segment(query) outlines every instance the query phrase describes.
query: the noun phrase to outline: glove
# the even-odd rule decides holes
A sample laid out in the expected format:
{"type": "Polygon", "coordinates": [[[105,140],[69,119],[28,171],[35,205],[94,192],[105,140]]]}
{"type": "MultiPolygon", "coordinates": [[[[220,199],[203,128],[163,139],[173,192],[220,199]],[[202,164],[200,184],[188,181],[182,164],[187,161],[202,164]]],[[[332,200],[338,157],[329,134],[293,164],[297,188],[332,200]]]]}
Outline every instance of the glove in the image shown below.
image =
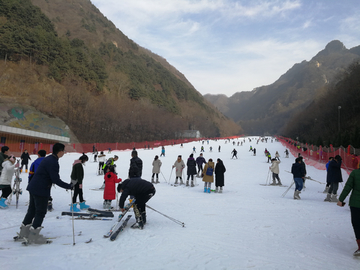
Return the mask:
{"type": "Polygon", "coordinates": [[[75,186],[78,182],[78,180],[71,180],[72,187],[73,186],[75,186]]]}

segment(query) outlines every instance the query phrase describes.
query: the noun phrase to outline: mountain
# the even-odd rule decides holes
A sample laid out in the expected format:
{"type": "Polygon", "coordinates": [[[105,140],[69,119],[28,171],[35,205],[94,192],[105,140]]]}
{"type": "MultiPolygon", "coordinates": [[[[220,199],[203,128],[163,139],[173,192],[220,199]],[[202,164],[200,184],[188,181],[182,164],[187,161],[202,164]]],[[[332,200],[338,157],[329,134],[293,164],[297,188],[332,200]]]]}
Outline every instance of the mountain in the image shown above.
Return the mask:
{"type": "Polygon", "coordinates": [[[185,76],[163,58],[140,46],[134,42],[118,29],[88,0],[0,0],[0,103],[10,99],[17,107],[30,106],[40,112],[60,119],[65,122],[81,142],[124,142],[174,138],[179,131],[192,129],[200,131],[203,136],[212,137],[240,134],[240,127],[221,113],[194,88],[185,76]]]}
{"type": "Polygon", "coordinates": [[[349,50],[339,40],[334,40],[327,44],[325,48],[316,55],[309,61],[304,61],[296,64],[271,85],[255,88],[253,91],[236,93],[226,100],[223,96],[216,96],[206,95],[205,97],[226,115],[241,125],[245,134],[281,134],[287,123],[294,114],[307,107],[314,99],[318,95],[322,93],[324,86],[336,82],[337,78],[337,74],[359,58],[360,54],[360,48],[356,47],[349,50]]]}

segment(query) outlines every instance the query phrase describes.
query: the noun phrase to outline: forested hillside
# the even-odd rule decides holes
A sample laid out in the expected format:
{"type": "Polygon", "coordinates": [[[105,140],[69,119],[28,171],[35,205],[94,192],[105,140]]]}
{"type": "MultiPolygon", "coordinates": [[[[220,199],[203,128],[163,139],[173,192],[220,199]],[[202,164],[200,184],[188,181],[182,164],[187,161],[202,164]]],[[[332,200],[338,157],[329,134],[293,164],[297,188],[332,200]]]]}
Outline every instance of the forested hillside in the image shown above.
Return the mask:
{"type": "Polygon", "coordinates": [[[98,9],[86,0],[21,0],[0,0],[0,95],[20,104],[28,104],[45,113],[59,117],[67,123],[71,129],[82,142],[95,142],[134,141],[174,138],[176,132],[188,129],[197,129],[205,136],[212,137],[239,134],[240,127],[220,113],[197,92],[182,74],[160,57],[141,47],[128,38],[100,13],[98,9]]]}

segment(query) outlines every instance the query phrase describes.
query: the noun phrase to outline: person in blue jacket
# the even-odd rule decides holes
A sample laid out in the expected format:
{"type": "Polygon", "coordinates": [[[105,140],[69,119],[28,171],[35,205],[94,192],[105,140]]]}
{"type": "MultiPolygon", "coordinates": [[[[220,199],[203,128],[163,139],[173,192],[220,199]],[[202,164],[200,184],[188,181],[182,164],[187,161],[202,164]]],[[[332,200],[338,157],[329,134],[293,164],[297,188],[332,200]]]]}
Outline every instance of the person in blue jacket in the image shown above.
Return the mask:
{"type": "Polygon", "coordinates": [[[72,189],[75,184],[75,181],[69,184],[62,181],[59,175],[59,159],[64,155],[65,145],[58,143],[54,143],[52,154],[42,160],[28,185],[27,189],[30,194],[30,201],[27,212],[20,228],[20,232],[17,238],[19,240],[25,240],[29,243],[42,244],[48,243],[47,239],[42,236],[39,233],[42,228],[42,223],[47,211],[48,201],[51,191],[52,184],[55,184],[65,189],[72,189]]]}

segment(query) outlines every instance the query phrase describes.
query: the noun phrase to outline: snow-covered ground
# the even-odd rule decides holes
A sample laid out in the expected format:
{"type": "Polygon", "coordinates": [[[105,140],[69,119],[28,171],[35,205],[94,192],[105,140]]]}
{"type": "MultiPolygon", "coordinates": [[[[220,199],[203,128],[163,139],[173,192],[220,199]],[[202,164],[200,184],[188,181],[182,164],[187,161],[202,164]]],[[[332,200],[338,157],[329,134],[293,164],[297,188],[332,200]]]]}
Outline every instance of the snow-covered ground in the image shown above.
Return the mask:
{"type": "MultiPolygon", "coordinates": [[[[250,143],[246,137],[246,142],[240,147],[224,140],[205,142],[205,159],[222,159],[226,168],[224,193],[220,194],[214,193],[204,193],[201,178],[196,179],[198,186],[191,188],[179,186],[175,187],[168,184],[172,166],[180,153],[186,163],[194,145],[197,149],[196,158],[203,143],[197,142],[166,147],[166,157],[161,157],[162,165],[160,179],[161,183],[156,185],[157,194],[147,203],[153,208],[186,224],[184,228],[158,213],[147,208],[148,222],[143,230],[133,229],[128,226],[114,242],[102,237],[115,221],[97,221],[75,220],[75,233],[83,232],[80,236],[76,236],[76,246],[73,245],[71,216],[60,216],[62,211],[68,211],[71,198],[70,193],[58,187],[52,189],[54,211],[47,214],[44,220],[42,234],[55,239],[51,245],[31,246],[24,246],[12,240],[19,228],[27,209],[28,194],[26,190],[27,174],[22,173],[24,191],[20,198],[19,209],[15,208],[13,200],[9,209],[0,211],[0,269],[182,269],[348,269],[360,270],[360,260],[352,255],[356,248],[356,243],[350,220],[350,212],[348,207],[340,208],[334,203],[324,202],[325,194],[321,193],[326,186],[307,179],[305,190],[300,194],[301,200],[293,200],[294,187],[283,197],[287,187],[269,186],[259,185],[266,183],[269,175],[269,164],[263,153],[266,147],[273,155],[278,150],[281,156],[280,177],[284,185],[292,185],[292,176],[289,172],[295,157],[284,158],[285,148],[278,142],[258,143],[254,140],[250,143]],[[231,160],[231,152],[236,147],[239,159],[231,160]],[[250,144],[257,149],[257,156],[253,156],[249,150],[250,144]],[[92,243],[84,243],[92,237],[92,243]],[[215,151],[208,152],[211,145],[215,151]],[[216,151],[221,145],[221,152],[216,151]]],[[[104,177],[95,175],[97,163],[93,162],[92,154],[88,154],[91,160],[85,165],[84,196],[90,207],[102,209],[103,192],[90,190],[101,186],[104,177]]],[[[155,155],[160,155],[160,147],[150,150],[138,149],[139,157],[144,161],[143,178],[147,180],[151,179],[152,161],[155,155]]],[[[128,151],[114,151],[106,156],[118,155],[119,159],[116,163],[119,176],[125,179],[129,168],[130,150],[128,151]]],[[[60,173],[63,180],[69,182],[73,160],[79,158],[80,154],[69,153],[60,159],[60,173]]],[[[325,182],[326,171],[307,166],[308,175],[321,182],[325,182]]],[[[170,181],[174,182],[175,175],[173,172],[170,181]]],[[[343,172],[344,182],[348,175],[343,172]]],[[[135,221],[131,218],[129,225],[135,221]]],[[[340,185],[340,193],[344,185],[340,185]]],[[[119,212],[115,212],[115,220],[119,212]]]]}

